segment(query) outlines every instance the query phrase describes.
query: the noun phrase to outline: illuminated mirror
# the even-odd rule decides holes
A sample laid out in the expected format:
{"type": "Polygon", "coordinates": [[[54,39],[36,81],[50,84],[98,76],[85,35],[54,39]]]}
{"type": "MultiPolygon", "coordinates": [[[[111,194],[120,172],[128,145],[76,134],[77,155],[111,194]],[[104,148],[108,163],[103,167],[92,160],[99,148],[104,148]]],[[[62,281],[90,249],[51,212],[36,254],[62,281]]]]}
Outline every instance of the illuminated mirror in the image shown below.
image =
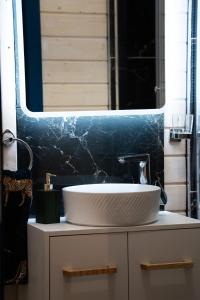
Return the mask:
{"type": "Polygon", "coordinates": [[[32,111],[64,111],[130,109],[149,109],[162,107],[165,101],[164,56],[164,0],[117,0],[22,0],[24,37],[26,88],[27,107],[32,111]]]}

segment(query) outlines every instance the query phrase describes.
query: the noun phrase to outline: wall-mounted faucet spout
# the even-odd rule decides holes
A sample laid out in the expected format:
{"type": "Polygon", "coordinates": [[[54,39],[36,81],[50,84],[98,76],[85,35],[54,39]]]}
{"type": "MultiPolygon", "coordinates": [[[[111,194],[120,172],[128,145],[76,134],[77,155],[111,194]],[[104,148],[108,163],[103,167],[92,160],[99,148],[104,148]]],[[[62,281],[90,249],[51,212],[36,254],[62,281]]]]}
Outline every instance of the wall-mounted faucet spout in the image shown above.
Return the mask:
{"type": "Polygon", "coordinates": [[[139,165],[140,173],[140,183],[142,184],[146,184],[148,183],[147,176],[147,171],[146,169],[147,161],[140,161],[139,165]]]}
{"type": "Polygon", "coordinates": [[[128,163],[135,161],[139,162],[139,182],[142,184],[151,184],[151,180],[150,163],[150,154],[146,153],[144,154],[131,154],[123,156],[119,156],[118,159],[119,163],[123,164],[128,163]]]}

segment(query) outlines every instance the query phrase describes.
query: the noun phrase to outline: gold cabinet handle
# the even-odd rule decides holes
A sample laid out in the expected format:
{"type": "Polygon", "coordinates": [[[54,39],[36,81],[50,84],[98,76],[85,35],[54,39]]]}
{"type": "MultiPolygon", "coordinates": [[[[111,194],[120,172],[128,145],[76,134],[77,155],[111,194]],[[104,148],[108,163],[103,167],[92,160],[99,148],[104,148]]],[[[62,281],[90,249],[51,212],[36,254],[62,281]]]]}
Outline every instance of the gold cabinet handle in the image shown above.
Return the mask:
{"type": "Polygon", "coordinates": [[[104,267],[86,268],[82,269],[74,268],[65,267],[63,270],[63,275],[68,276],[82,276],[95,275],[108,274],[112,274],[117,272],[117,267],[115,266],[104,266],[104,267]]]}
{"type": "Polygon", "coordinates": [[[191,268],[193,267],[193,263],[192,260],[184,260],[182,261],[173,262],[155,263],[141,263],[141,265],[140,265],[142,270],[152,270],[169,269],[174,269],[187,268],[191,268]]]}

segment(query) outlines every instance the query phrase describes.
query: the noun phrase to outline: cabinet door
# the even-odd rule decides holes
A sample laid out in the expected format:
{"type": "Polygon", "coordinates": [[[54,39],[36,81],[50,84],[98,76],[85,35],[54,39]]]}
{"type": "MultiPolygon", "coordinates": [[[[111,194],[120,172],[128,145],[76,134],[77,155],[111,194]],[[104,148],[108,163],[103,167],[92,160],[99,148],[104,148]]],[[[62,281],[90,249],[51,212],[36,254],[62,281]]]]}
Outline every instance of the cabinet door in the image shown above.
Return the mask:
{"type": "Polygon", "coordinates": [[[104,234],[84,235],[68,236],[50,237],[50,300],[123,300],[128,300],[128,271],[127,262],[127,233],[114,233],[112,234],[104,234]],[[91,273],[89,276],[85,274],[91,273]],[[117,270],[115,271],[115,266],[117,270]]]}
{"type": "Polygon", "coordinates": [[[158,231],[130,233],[128,241],[129,245],[129,264],[130,262],[129,275],[130,300],[200,300],[200,229],[181,229],[179,230],[164,230],[158,231]],[[142,269],[141,264],[144,264],[142,269]]]}

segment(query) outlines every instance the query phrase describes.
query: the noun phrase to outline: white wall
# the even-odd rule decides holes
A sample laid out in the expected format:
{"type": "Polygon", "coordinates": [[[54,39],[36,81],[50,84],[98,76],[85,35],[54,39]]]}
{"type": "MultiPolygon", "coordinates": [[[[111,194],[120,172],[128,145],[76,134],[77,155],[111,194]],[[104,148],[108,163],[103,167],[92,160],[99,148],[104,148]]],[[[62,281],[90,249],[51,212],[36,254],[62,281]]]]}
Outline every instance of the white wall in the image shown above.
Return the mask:
{"type": "MultiPolygon", "coordinates": [[[[1,79],[2,114],[2,130],[9,129],[16,135],[16,110],[15,106],[16,101],[15,86],[15,70],[14,53],[13,30],[13,25],[12,18],[7,16],[12,16],[12,1],[1,0],[0,3],[0,59],[1,67],[0,71],[1,79]]],[[[14,144],[10,147],[6,148],[5,146],[3,147],[4,165],[3,164],[4,169],[16,170],[16,165],[17,161],[16,154],[16,144],[14,144]]]]}
{"type": "Polygon", "coordinates": [[[180,142],[169,142],[169,129],[172,125],[172,114],[179,113],[185,113],[186,107],[186,75],[187,67],[186,63],[187,53],[187,20],[188,0],[166,0],[165,6],[165,60],[166,76],[165,81],[166,93],[165,116],[165,141],[164,145],[165,161],[165,165],[164,169],[165,173],[165,187],[168,197],[168,203],[166,208],[169,210],[184,212],[186,208],[186,170],[185,147],[185,139],[180,142]]]}

